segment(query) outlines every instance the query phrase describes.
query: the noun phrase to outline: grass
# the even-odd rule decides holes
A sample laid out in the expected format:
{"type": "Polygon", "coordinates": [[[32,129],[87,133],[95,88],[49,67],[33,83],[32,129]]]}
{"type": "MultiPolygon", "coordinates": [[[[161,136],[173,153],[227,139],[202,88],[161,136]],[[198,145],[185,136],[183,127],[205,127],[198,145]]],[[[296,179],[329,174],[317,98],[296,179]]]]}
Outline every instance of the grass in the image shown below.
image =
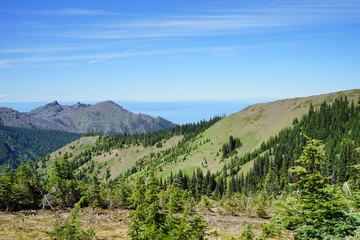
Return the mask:
{"type": "MultiPolygon", "coordinates": [[[[81,152],[92,149],[92,148],[96,141],[98,137],[96,136],[92,136],[90,137],[83,137],[73,142],[68,144],[56,151],[50,154],[50,161],[47,162],[45,168],[39,168],[40,173],[41,172],[45,172],[46,171],[49,176],[52,176],[53,172],[53,168],[54,160],[60,160],[64,158],[65,153],[72,153],[74,157],[75,156],[81,152]]],[[[39,166],[42,166],[41,162],[40,164],[39,162],[39,166]]]]}
{"type": "MultiPolygon", "coordinates": [[[[350,101],[357,101],[360,94],[360,89],[342,92],[320,95],[303,98],[297,98],[281,100],[267,103],[261,103],[250,106],[239,112],[233,114],[223,119],[215,124],[203,133],[201,137],[195,142],[200,142],[210,138],[210,143],[200,145],[196,150],[191,152],[186,158],[187,160],[183,163],[178,165],[177,169],[186,168],[192,166],[197,166],[201,167],[201,162],[203,158],[207,159],[209,169],[214,172],[222,168],[225,161],[221,162],[219,157],[215,157],[222,145],[227,142],[230,135],[241,139],[243,146],[238,152],[239,157],[258,148],[262,142],[267,140],[272,136],[276,135],[281,130],[291,125],[294,118],[300,119],[302,115],[307,113],[311,102],[315,108],[320,106],[323,101],[333,102],[337,96],[347,96],[350,101]]],[[[252,161],[242,168],[247,172],[252,166],[252,161]]]]}
{"type": "Polygon", "coordinates": [[[186,176],[187,175],[191,176],[193,172],[197,170],[199,167],[197,166],[191,166],[193,167],[189,167],[183,170],[183,172],[186,176]]]}
{"type": "Polygon", "coordinates": [[[170,167],[172,168],[169,168],[162,172],[161,173],[159,177],[161,178],[165,178],[171,174],[172,171],[174,175],[175,172],[173,171],[174,169],[174,167],[170,167]]]}
{"type": "MultiPolygon", "coordinates": [[[[180,156],[172,163],[163,167],[164,171],[160,173],[160,177],[167,177],[171,172],[176,173],[180,170],[192,171],[198,167],[202,168],[204,172],[208,170],[215,172],[222,168],[229,159],[221,161],[221,154],[219,151],[224,143],[228,142],[229,136],[240,138],[243,145],[238,151],[237,156],[241,157],[247,153],[252,151],[259,147],[262,142],[267,140],[283,129],[291,125],[294,118],[300,119],[302,115],[307,114],[311,102],[316,109],[324,101],[330,103],[340,96],[347,96],[349,100],[357,102],[360,94],[360,89],[347,91],[301,98],[286,99],[267,103],[261,103],[250,106],[241,111],[224,118],[202,133],[192,142],[188,142],[188,146],[191,150],[188,154],[180,156]],[[202,166],[205,159],[208,164],[202,166]]],[[[184,137],[180,136],[176,136],[163,143],[163,148],[134,146],[124,149],[115,149],[108,153],[93,157],[94,161],[107,163],[106,168],[109,168],[111,172],[111,180],[123,172],[134,165],[136,161],[153,153],[157,153],[175,146],[184,137]]],[[[81,151],[90,150],[95,143],[97,137],[87,137],[76,141],[68,145],[52,154],[52,159],[62,157],[65,152],[72,152],[74,156],[81,151]]],[[[242,171],[247,172],[252,166],[252,161],[243,166],[242,171]]]]}

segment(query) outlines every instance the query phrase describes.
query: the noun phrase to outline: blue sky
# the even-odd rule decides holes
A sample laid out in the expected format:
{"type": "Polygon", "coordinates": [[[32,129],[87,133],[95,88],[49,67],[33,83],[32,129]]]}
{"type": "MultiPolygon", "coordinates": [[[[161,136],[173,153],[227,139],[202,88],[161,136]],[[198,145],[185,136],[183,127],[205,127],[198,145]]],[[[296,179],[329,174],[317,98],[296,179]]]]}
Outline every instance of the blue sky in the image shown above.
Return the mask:
{"type": "Polygon", "coordinates": [[[312,95],[356,88],[360,88],[360,0],[261,1],[165,0],[124,1],[120,0],[35,1],[1,0],[0,8],[0,102],[94,101],[111,100],[126,100],[152,102],[193,101],[253,101],[257,99],[277,99],[312,95]]]}

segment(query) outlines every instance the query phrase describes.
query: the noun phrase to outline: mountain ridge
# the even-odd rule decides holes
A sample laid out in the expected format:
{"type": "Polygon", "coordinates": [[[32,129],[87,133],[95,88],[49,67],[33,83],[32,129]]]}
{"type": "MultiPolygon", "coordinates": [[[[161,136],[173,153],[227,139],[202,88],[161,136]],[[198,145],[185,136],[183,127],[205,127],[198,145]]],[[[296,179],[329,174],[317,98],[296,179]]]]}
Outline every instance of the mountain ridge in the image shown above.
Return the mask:
{"type": "Polygon", "coordinates": [[[167,120],[160,117],[154,117],[144,114],[134,114],[115,103],[111,101],[100,102],[93,105],[79,103],[72,105],[61,105],[56,101],[43,105],[29,112],[23,113],[17,111],[9,108],[0,108],[0,123],[5,126],[16,127],[31,129],[39,129],[54,130],[79,133],[85,134],[95,132],[108,135],[125,133],[130,134],[140,134],[159,130],[175,126],[176,125],[167,120]]]}

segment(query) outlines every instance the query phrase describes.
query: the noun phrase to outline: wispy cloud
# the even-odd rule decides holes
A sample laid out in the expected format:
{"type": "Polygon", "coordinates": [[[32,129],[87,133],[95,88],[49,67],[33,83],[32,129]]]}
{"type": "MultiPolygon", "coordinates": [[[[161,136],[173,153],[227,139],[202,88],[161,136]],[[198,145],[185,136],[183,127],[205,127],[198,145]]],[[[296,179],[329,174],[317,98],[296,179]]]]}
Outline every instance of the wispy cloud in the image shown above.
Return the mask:
{"type": "Polygon", "coordinates": [[[73,16],[89,15],[96,16],[113,15],[117,15],[117,14],[112,12],[100,10],[85,9],[69,8],[65,8],[67,9],[50,10],[32,11],[27,13],[35,14],[48,15],[73,16]]]}
{"type": "Polygon", "coordinates": [[[0,54],[15,54],[20,53],[29,54],[36,53],[43,54],[47,54],[65,52],[69,52],[85,50],[94,49],[103,49],[108,47],[112,48],[121,46],[128,42],[124,41],[114,41],[108,42],[104,41],[100,43],[102,44],[87,43],[77,44],[67,44],[69,45],[61,44],[52,46],[44,47],[36,47],[22,48],[18,48],[0,49],[0,54]]]}
{"type": "MultiPolygon", "coordinates": [[[[3,65],[28,64],[44,63],[57,62],[82,61],[86,61],[88,64],[92,64],[118,58],[137,57],[146,56],[169,55],[183,54],[194,53],[201,53],[219,56],[232,56],[238,53],[238,51],[252,49],[270,47],[275,46],[271,44],[259,44],[257,45],[249,45],[227,46],[202,47],[186,48],[161,49],[151,50],[141,50],[131,49],[116,53],[110,53],[87,55],[78,55],[56,56],[36,56],[24,58],[18,58],[3,60],[0,61],[3,65]]],[[[287,45],[283,45],[284,47],[288,47],[287,45]]]]}
{"type": "Polygon", "coordinates": [[[89,61],[88,60],[88,64],[94,64],[94,63],[106,61],[114,58],[124,57],[128,56],[132,56],[131,52],[132,52],[136,49],[129,49],[131,50],[127,50],[119,54],[111,54],[103,56],[102,56],[99,58],[93,59],[89,61]]]}
{"type": "Polygon", "coordinates": [[[38,96],[36,97],[31,97],[31,99],[36,100],[53,100],[58,99],[58,96],[38,96]]]}
{"type": "Polygon", "coordinates": [[[345,22],[360,22],[360,3],[352,2],[348,5],[337,2],[331,1],[327,4],[322,4],[317,1],[304,3],[295,1],[295,4],[283,4],[279,6],[266,5],[261,8],[235,8],[228,10],[224,9],[201,15],[156,16],[146,17],[126,21],[122,20],[117,22],[113,19],[107,23],[103,21],[100,23],[84,24],[79,31],[68,31],[48,33],[53,36],[75,38],[102,39],[150,38],[154,38],[198,36],[213,36],[227,34],[235,34],[266,30],[267,31],[272,28],[295,26],[301,26],[345,22]]]}
{"type": "Polygon", "coordinates": [[[0,53],[50,53],[67,51],[83,49],[87,49],[90,47],[86,47],[78,45],[78,46],[57,47],[41,48],[23,48],[5,49],[0,49],[0,53]]]}
{"type": "MultiPolygon", "coordinates": [[[[112,18],[94,18],[90,19],[88,24],[76,24],[52,27],[50,23],[48,28],[40,31],[32,32],[31,34],[41,36],[68,38],[91,39],[140,39],[183,37],[233,35],[254,33],[287,27],[335,23],[339,23],[346,21],[355,22],[360,22],[360,1],[349,0],[339,1],[330,0],[326,1],[290,1],[292,2],[275,0],[270,2],[262,1],[255,3],[244,4],[234,3],[232,7],[218,9],[211,11],[201,12],[196,15],[181,15],[163,16],[159,15],[149,16],[138,16],[135,18],[122,18],[119,13],[101,10],[69,8],[64,9],[33,11],[32,14],[37,14],[63,16],[108,16],[112,18]]],[[[49,51],[57,49],[46,49],[49,51]]]]}
{"type": "Polygon", "coordinates": [[[0,60],[0,69],[12,68],[11,67],[13,66],[6,60],[0,60]]]}
{"type": "Polygon", "coordinates": [[[109,55],[108,57],[103,57],[95,59],[88,61],[88,64],[92,64],[105,61],[115,58],[116,56],[109,55]]]}
{"type": "Polygon", "coordinates": [[[217,35],[227,33],[235,34],[245,30],[247,31],[262,28],[285,26],[294,25],[294,21],[272,16],[264,16],[260,17],[255,15],[218,15],[214,16],[191,16],[169,17],[164,17],[154,20],[145,19],[132,22],[113,24],[115,23],[103,24],[85,24],[81,30],[73,31],[68,31],[49,33],[52,36],[77,38],[100,39],[116,39],[139,38],[162,38],[167,37],[198,36],[217,35]]]}
{"type": "MultiPolygon", "coordinates": [[[[360,1],[349,0],[339,1],[332,0],[324,1],[315,0],[311,1],[283,1],[275,0],[246,4],[234,2],[231,7],[224,7],[210,11],[201,11],[194,15],[180,15],[166,16],[156,15],[133,18],[124,18],[115,12],[99,10],[71,8],[52,10],[46,10],[27,12],[32,14],[64,16],[103,16],[103,18],[90,17],[88,23],[74,24],[68,22],[62,26],[52,27],[51,21],[48,26],[27,34],[35,38],[39,37],[44,38],[48,37],[49,41],[54,43],[55,47],[32,47],[0,49],[0,68],[10,68],[16,64],[23,63],[59,62],[76,61],[86,61],[89,65],[117,58],[185,53],[204,52],[217,56],[234,56],[241,48],[255,48],[264,47],[264,45],[227,46],[228,42],[222,46],[206,47],[202,48],[196,47],[191,38],[200,37],[234,36],[276,31],[296,26],[311,26],[345,21],[350,22],[360,22],[360,1]],[[138,42],[145,45],[150,41],[162,39],[168,40],[177,38],[183,40],[188,37],[189,48],[174,47],[170,49],[159,49],[159,44],[155,44],[147,50],[133,50],[140,48],[135,44],[129,43],[124,47],[132,50],[119,51],[120,47],[113,47],[121,41],[138,42]],[[74,43],[66,46],[60,44],[56,47],[56,42],[59,38],[63,42],[74,43]],[[81,43],[86,39],[89,44],[78,44],[80,38],[81,43]],[[82,50],[87,50],[88,54],[82,54],[82,50]],[[35,56],[25,57],[33,54],[42,54],[35,56]],[[90,55],[89,52],[96,52],[90,55]]],[[[294,38],[327,34],[319,33],[301,35],[293,34],[286,36],[271,35],[266,39],[294,38]]],[[[60,24],[56,22],[52,24],[60,24]]]]}
{"type": "Polygon", "coordinates": [[[48,96],[33,96],[29,97],[31,100],[36,101],[52,101],[56,100],[65,101],[70,101],[75,99],[78,100],[82,100],[90,98],[88,97],[90,96],[82,95],[71,96],[63,95],[52,95],[48,96]]]}

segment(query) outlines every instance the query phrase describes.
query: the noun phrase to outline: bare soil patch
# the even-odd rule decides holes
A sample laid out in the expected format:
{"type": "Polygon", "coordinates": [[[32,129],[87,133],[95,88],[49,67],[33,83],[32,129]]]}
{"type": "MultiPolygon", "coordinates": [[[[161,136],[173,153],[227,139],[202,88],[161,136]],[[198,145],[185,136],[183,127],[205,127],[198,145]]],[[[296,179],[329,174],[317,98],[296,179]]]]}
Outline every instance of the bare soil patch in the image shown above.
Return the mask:
{"type": "MultiPolygon", "coordinates": [[[[37,210],[35,215],[27,215],[17,212],[0,212],[0,239],[3,240],[31,239],[44,240],[50,239],[46,232],[53,230],[53,225],[58,218],[56,214],[49,210],[37,210]]],[[[83,229],[87,229],[94,226],[96,234],[95,239],[100,240],[131,239],[127,235],[128,228],[131,223],[130,215],[130,211],[122,209],[114,210],[95,209],[89,208],[82,208],[78,221],[81,223],[83,229]]],[[[261,218],[250,217],[243,215],[234,216],[207,211],[202,213],[205,220],[208,224],[208,235],[207,239],[228,239],[239,236],[244,226],[249,222],[253,224],[253,229],[256,234],[260,234],[260,225],[269,221],[261,218]]],[[[64,209],[59,211],[60,219],[65,220],[69,215],[72,209],[64,209]]]]}

